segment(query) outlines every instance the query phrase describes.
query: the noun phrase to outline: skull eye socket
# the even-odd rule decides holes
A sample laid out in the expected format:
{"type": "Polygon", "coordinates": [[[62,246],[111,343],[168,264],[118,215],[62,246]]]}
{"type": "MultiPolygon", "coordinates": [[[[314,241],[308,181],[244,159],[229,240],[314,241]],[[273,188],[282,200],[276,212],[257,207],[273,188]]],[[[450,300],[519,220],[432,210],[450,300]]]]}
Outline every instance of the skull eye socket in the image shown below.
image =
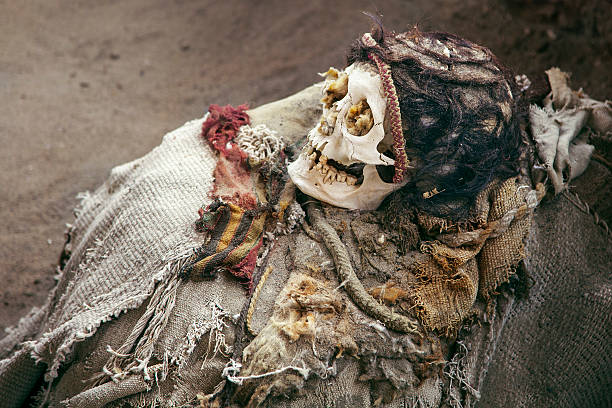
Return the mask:
{"type": "Polygon", "coordinates": [[[370,107],[365,99],[361,99],[357,104],[351,106],[348,110],[346,117],[346,125],[349,133],[355,136],[361,136],[365,135],[370,131],[374,124],[374,118],[370,107]]]}
{"type": "MultiPolygon", "coordinates": [[[[348,75],[345,73],[340,73],[337,78],[337,79],[331,82],[324,91],[325,95],[321,100],[321,101],[326,109],[330,109],[334,103],[344,98],[348,92],[348,75]]],[[[328,73],[329,76],[329,70],[328,73]]]]}
{"type": "Polygon", "coordinates": [[[383,139],[379,143],[377,146],[377,151],[387,157],[394,160],[395,156],[393,152],[393,136],[389,129],[390,129],[390,119],[388,115],[385,117],[384,124],[385,134],[383,139]]]}

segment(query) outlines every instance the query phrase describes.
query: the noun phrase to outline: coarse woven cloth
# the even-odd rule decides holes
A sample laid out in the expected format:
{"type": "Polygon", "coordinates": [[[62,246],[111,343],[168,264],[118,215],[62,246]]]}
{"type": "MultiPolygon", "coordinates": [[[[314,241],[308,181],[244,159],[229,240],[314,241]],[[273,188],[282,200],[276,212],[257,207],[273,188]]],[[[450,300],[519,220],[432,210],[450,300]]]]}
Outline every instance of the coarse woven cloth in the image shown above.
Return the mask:
{"type": "Polygon", "coordinates": [[[449,333],[458,328],[473,310],[477,295],[489,300],[497,288],[503,283],[507,282],[524,256],[523,240],[528,233],[532,218],[533,209],[537,204],[537,191],[533,191],[526,185],[520,186],[516,178],[511,178],[502,182],[493,182],[485,190],[480,193],[476,201],[476,213],[474,218],[481,228],[463,232],[445,220],[422,214],[418,217],[419,226],[428,230],[441,231],[436,240],[422,241],[420,245],[421,252],[428,255],[428,260],[419,263],[416,272],[417,284],[408,291],[414,299],[417,314],[425,326],[430,330],[436,330],[449,333]],[[499,231],[492,233],[496,226],[499,231]]]}
{"type": "MultiPolygon", "coordinates": [[[[114,168],[106,182],[92,194],[83,195],[77,218],[70,230],[72,254],[64,268],[57,287],[43,308],[44,313],[38,333],[32,341],[17,345],[5,340],[0,344],[4,357],[16,346],[18,350],[16,356],[28,355],[47,366],[46,381],[57,377],[60,366],[70,357],[74,344],[95,334],[99,326],[129,310],[137,308],[151,296],[157,282],[165,280],[174,270],[181,259],[190,255],[203,239],[195,232],[194,221],[197,217],[197,211],[205,200],[212,184],[212,173],[216,160],[206,142],[198,137],[203,120],[195,120],[166,135],[161,145],[142,158],[114,168]]],[[[15,402],[3,401],[8,406],[14,406],[22,396],[18,389],[31,387],[36,380],[23,378],[17,388],[6,371],[14,364],[15,357],[2,361],[0,368],[0,395],[15,396],[15,402]]],[[[27,328],[30,320],[23,320],[17,330],[25,337],[34,336],[27,328]]]]}
{"type": "Polygon", "coordinates": [[[607,232],[595,224],[592,216],[582,211],[562,195],[536,208],[533,224],[525,248],[526,255],[525,264],[531,285],[528,296],[518,297],[507,294],[494,298],[494,310],[486,324],[472,326],[470,330],[460,335],[458,341],[466,347],[460,366],[464,381],[473,389],[471,393],[455,382],[452,394],[462,393],[459,399],[464,407],[608,407],[612,405],[612,347],[610,341],[612,322],[612,283],[611,274],[612,240],[607,232]]]}
{"type": "Polygon", "coordinates": [[[612,345],[611,341],[612,319],[612,242],[604,230],[594,225],[592,217],[580,211],[564,197],[560,197],[539,213],[526,245],[526,267],[533,284],[528,298],[515,301],[508,312],[503,330],[499,335],[494,357],[482,386],[481,406],[566,406],[597,407],[612,406],[612,345]],[[509,382],[503,381],[504,375],[509,382]]]}

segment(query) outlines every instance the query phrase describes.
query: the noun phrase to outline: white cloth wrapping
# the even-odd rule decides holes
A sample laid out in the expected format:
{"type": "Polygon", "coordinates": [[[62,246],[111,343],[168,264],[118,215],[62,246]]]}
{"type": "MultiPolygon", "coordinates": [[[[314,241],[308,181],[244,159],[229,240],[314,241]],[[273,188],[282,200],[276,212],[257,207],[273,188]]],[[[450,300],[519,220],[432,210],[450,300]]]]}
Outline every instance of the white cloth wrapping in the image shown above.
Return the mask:
{"type": "Polygon", "coordinates": [[[538,155],[557,194],[566,188],[569,181],[579,176],[586,170],[595,147],[587,143],[589,133],[586,126],[598,133],[605,134],[612,131],[612,105],[609,101],[601,102],[591,99],[582,91],[572,91],[568,85],[569,76],[557,68],[552,68],[546,71],[552,90],[545,100],[543,108],[532,104],[529,117],[533,138],[537,145],[538,155]]]}

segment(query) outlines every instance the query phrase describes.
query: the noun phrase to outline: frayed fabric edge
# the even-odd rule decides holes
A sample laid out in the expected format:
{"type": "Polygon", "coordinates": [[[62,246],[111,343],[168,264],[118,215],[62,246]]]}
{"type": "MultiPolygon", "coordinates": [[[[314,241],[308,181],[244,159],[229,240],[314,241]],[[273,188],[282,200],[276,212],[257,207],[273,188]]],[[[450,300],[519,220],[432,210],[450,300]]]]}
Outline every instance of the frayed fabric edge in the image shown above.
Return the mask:
{"type": "MultiPolygon", "coordinates": [[[[132,376],[121,380],[121,386],[117,387],[115,383],[106,383],[84,391],[75,396],[61,402],[66,408],[96,408],[101,407],[122,397],[127,397],[145,391],[149,389],[149,384],[143,378],[132,376]],[[121,393],[116,392],[120,389],[121,393]]],[[[155,374],[164,369],[163,364],[158,364],[149,368],[151,372],[155,374]]]]}
{"type": "Polygon", "coordinates": [[[470,384],[468,371],[470,370],[465,364],[464,360],[468,357],[469,351],[465,344],[461,341],[455,342],[460,348],[451,359],[446,364],[444,368],[444,373],[448,380],[448,387],[447,392],[450,406],[454,408],[463,408],[462,399],[462,394],[470,394],[468,395],[465,407],[470,407],[473,405],[471,401],[472,397],[477,402],[480,398],[480,391],[470,384]]]}
{"type": "MultiPolygon", "coordinates": [[[[49,366],[44,376],[44,380],[47,384],[58,377],[58,372],[61,366],[69,357],[73,350],[74,344],[85,340],[93,336],[101,325],[124,313],[141,306],[154,293],[154,289],[157,284],[174,276],[178,277],[180,269],[192,256],[196,248],[192,248],[170,257],[163,267],[154,274],[143,293],[133,295],[129,299],[102,316],[98,316],[96,322],[83,327],[74,327],[74,320],[69,320],[53,330],[42,335],[40,339],[22,343],[22,347],[29,349],[31,358],[37,363],[45,363],[49,366]],[[63,334],[67,335],[53,354],[53,359],[44,358],[48,348],[56,339],[61,338],[63,334]]],[[[146,366],[143,366],[141,371],[146,375],[146,366]]],[[[162,323],[168,322],[166,317],[162,323]]]]}
{"type": "Polygon", "coordinates": [[[35,335],[33,328],[41,324],[46,313],[46,307],[33,307],[26,316],[22,317],[16,325],[5,329],[6,335],[0,341],[0,360],[1,360],[9,356],[11,352],[15,350],[15,348],[24,343],[28,337],[35,335]]]}
{"type": "Polygon", "coordinates": [[[169,363],[177,366],[179,371],[183,369],[201,339],[205,334],[209,334],[208,342],[202,365],[202,369],[208,360],[214,358],[217,354],[221,354],[226,357],[230,356],[234,346],[226,344],[223,330],[236,322],[231,314],[222,307],[219,299],[213,299],[208,304],[208,309],[210,316],[205,315],[192,322],[188,329],[185,340],[180,347],[169,360],[169,363]]]}

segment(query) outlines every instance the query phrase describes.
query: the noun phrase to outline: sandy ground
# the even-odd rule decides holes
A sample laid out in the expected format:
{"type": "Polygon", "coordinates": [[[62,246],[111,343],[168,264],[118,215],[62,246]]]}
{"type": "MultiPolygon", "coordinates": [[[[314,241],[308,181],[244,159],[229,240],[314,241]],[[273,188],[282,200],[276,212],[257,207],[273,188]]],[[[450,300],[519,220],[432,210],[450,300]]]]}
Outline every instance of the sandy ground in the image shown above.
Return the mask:
{"type": "MultiPolygon", "coordinates": [[[[63,244],[65,224],[72,221],[77,192],[95,189],[107,176],[112,166],[138,158],[159,143],[164,133],[202,115],[210,103],[259,105],[291,94],[318,80],[316,73],[324,71],[331,65],[342,66],[347,45],[371,25],[360,11],[382,12],[386,26],[401,32],[416,23],[423,29],[453,32],[487,46],[515,71],[533,76],[554,65],[573,73],[573,82],[599,99],[612,96],[611,55],[612,9],[606,1],[533,0],[495,1],[467,0],[362,1],[348,0],[327,1],[149,0],[114,1],[0,0],[0,283],[0,329],[13,324],[33,306],[42,304],[53,286],[55,267],[63,244]]],[[[582,189],[587,193],[611,187],[602,183],[582,189]]]]}

